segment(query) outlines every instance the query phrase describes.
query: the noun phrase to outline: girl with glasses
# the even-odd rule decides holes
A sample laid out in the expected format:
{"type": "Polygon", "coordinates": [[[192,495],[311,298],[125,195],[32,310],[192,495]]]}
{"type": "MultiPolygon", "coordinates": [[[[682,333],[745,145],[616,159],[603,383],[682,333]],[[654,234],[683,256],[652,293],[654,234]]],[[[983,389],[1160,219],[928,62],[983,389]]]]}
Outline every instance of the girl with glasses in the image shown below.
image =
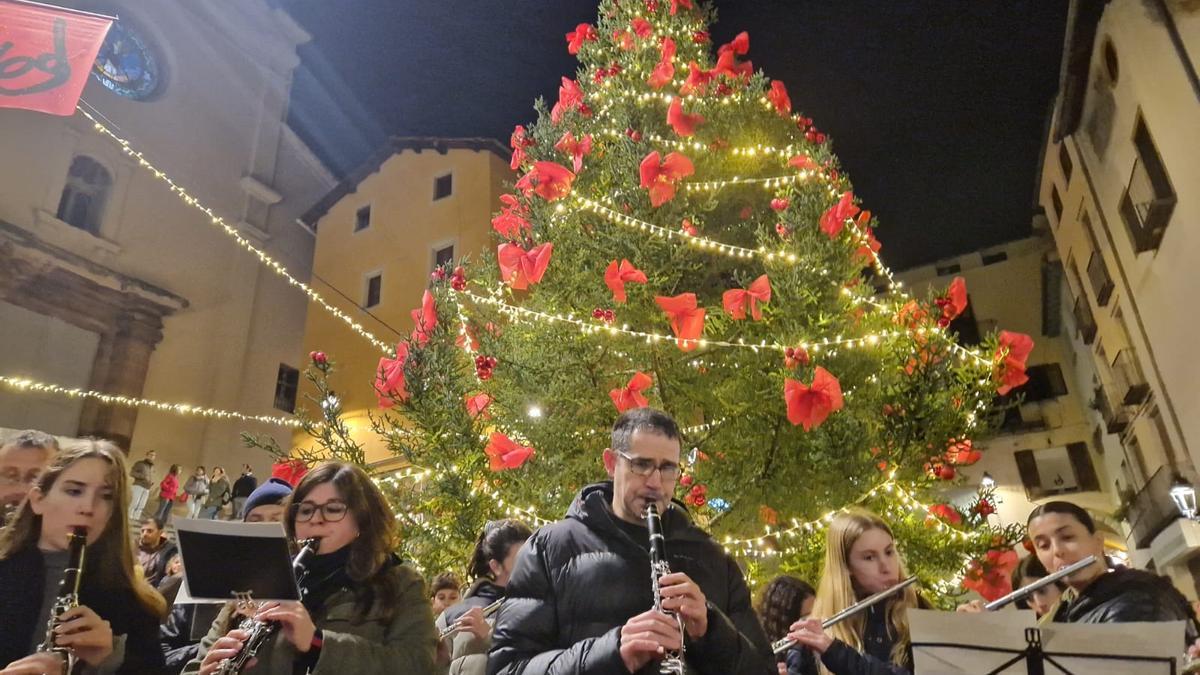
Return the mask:
{"type": "MultiPolygon", "coordinates": [[[[374,674],[395,673],[432,674],[436,642],[432,617],[421,576],[398,559],[393,552],[398,546],[392,510],[370,478],[357,465],[327,462],[306,474],[288,501],[284,524],[288,535],[298,541],[317,537],[321,541],[302,582],[303,602],[264,602],[255,615],[256,620],[280,622],[281,630],[258,652],[252,673],[267,675],[291,675],[295,672],[374,674]]],[[[211,632],[201,646],[201,659],[188,665],[187,672],[213,673],[223,660],[237,656],[248,634],[235,629],[218,638],[211,632]]]]}

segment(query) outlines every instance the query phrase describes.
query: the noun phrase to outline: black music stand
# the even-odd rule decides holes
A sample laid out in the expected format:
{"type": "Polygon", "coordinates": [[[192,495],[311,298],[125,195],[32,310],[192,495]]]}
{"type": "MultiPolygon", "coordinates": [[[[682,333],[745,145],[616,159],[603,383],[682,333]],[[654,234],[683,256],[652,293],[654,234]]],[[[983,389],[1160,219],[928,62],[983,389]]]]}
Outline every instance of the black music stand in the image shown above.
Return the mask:
{"type": "Polygon", "coordinates": [[[176,533],[184,568],[184,582],[179,594],[187,598],[181,602],[222,602],[230,600],[279,601],[301,599],[291,563],[292,555],[281,523],[251,523],[184,519],[173,524],[176,533]]]}

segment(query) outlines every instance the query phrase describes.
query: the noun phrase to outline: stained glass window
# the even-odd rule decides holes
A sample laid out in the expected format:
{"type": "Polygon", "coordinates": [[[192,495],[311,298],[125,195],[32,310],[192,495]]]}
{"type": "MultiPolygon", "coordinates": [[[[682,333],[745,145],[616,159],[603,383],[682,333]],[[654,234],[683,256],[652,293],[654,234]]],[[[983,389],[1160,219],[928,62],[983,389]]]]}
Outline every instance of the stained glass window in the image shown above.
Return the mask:
{"type": "Polygon", "coordinates": [[[119,95],[135,100],[143,100],[155,93],[160,83],[160,71],[159,64],[146,40],[123,22],[116,22],[112,26],[97,56],[92,73],[103,85],[119,95]]]}

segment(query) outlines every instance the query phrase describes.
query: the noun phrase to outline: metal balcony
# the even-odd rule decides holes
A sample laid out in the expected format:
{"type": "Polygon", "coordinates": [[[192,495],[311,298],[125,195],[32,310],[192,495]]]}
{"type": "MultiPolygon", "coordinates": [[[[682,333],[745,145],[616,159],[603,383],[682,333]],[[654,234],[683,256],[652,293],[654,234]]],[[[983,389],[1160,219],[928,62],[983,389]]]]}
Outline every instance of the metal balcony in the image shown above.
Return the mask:
{"type": "Polygon", "coordinates": [[[1130,421],[1130,417],[1125,407],[1120,405],[1114,405],[1104,387],[1099,385],[1094,391],[1095,408],[1100,412],[1105,424],[1106,431],[1111,434],[1119,434],[1127,428],[1130,421]]]}
{"type": "Polygon", "coordinates": [[[1105,306],[1108,302],[1114,289],[1114,285],[1101,255],[1097,252],[1092,252],[1087,267],[1087,275],[1096,297],[1097,305],[1101,307],[1105,306]]]}
{"type": "Polygon", "coordinates": [[[1092,344],[1096,336],[1097,328],[1092,311],[1085,295],[1081,294],[1076,300],[1074,306],[1073,313],[1076,325],[1082,340],[1085,344],[1092,344]]]}
{"type": "Polygon", "coordinates": [[[1158,469],[1131,501],[1127,516],[1131,529],[1131,535],[1137,548],[1147,548],[1156,536],[1174,521],[1181,516],[1170,495],[1170,490],[1174,483],[1177,473],[1169,467],[1165,466],[1158,469]]]}
{"type": "MultiPolygon", "coordinates": [[[[1177,201],[1176,196],[1165,175],[1153,175],[1139,156],[1134,163],[1128,184],[1122,195],[1119,209],[1123,220],[1130,233],[1136,251],[1140,253],[1158,248],[1177,201]]],[[[1155,172],[1161,174],[1162,170],[1155,172]]]]}
{"type": "Polygon", "coordinates": [[[1129,406],[1141,405],[1148,398],[1150,391],[1150,387],[1146,380],[1135,356],[1131,349],[1122,349],[1113,361],[1111,369],[1113,378],[1115,391],[1122,399],[1122,405],[1129,406]]]}

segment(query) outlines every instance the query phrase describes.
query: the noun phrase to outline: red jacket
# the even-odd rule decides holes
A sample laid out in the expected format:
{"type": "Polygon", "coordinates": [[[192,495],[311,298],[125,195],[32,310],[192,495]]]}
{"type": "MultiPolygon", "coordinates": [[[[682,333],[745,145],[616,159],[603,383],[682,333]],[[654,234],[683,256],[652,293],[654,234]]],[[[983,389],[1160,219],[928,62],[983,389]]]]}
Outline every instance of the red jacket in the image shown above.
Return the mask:
{"type": "Polygon", "coordinates": [[[160,483],[160,499],[164,500],[173,500],[177,495],[179,487],[178,479],[174,474],[168,473],[160,483]]]}

